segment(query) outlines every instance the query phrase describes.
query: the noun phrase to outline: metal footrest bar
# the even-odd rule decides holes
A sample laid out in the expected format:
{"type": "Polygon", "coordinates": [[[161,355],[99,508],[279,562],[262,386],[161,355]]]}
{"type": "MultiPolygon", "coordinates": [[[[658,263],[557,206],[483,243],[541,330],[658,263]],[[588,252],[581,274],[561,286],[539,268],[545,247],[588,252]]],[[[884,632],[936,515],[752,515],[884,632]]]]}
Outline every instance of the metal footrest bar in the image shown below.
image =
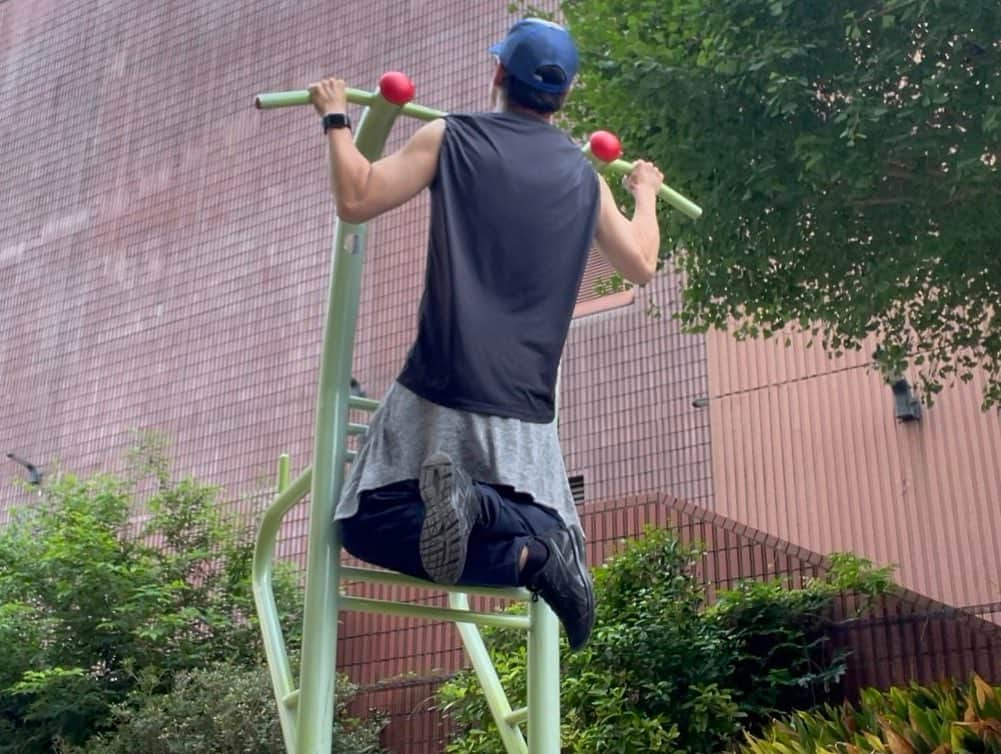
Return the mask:
{"type": "Polygon", "coordinates": [[[484,613],[466,609],[457,609],[432,606],[342,595],[339,600],[341,611],[351,611],[423,618],[433,620],[451,621],[460,624],[466,623],[496,627],[529,630],[532,625],[528,616],[512,615],[501,613],[484,613]]]}
{"type": "Polygon", "coordinates": [[[349,407],[353,409],[368,411],[373,412],[379,408],[379,401],[373,399],[358,397],[360,396],[349,396],[349,407]]]}
{"type": "Polygon", "coordinates": [[[528,716],[528,707],[521,707],[506,714],[504,717],[505,722],[511,725],[517,725],[527,720],[528,716]]]}
{"type": "Polygon", "coordinates": [[[341,566],[341,580],[363,582],[394,586],[412,587],[452,593],[456,593],[520,601],[528,601],[532,599],[532,593],[526,589],[520,588],[498,588],[437,584],[395,572],[365,568],[341,566]]]}

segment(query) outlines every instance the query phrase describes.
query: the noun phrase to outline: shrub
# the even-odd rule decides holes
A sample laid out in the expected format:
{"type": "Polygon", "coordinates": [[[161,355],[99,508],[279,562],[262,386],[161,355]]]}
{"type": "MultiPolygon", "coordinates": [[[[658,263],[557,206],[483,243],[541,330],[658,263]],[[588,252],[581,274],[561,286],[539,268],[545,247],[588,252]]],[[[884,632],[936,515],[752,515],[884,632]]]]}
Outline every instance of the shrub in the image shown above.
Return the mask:
{"type": "MultiPolygon", "coordinates": [[[[114,709],[115,728],[113,733],[93,738],[83,749],[65,754],[133,754],[140,751],[144,754],[272,754],[285,750],[269,674],[265,667],[245,667],[221,663],[205,669],[184,671],[174,678],[170,693],[157,693],[164,684],[161,678],[149,677],[134,690],[129,699],[114,709]]],[[[377,754],[383,751],[377,743],[384,722],[376,718],[362,720],[349,717],[347,709],[356,689],[343,677],[338,679],[338,705],[332,754],[377,754]]]]}
{"type": "Polygon", "coordinates": [[[953,752],[1001,752],[1001,688],[991,686],[977,675],[969,684],[959,684],[949,681],[926,687],[916,685],[882,691],[871,689],[863,690],[859,704],[827,705],[813,712],[802,711],[773,724],[758,737],[747,736],[747,743],[739,750],[744,754],[791,754],[881,752],[893,754],[949,754],[953,752]]]}
{"type": "MultiPolygon", "coordinates": [[[[824,700],[845,670],[846,657],[831,652],[823,630],[835,596],[845,589],[872,597],[889,587],[888,573],[849,556],[836,557],[831,573],[799,590],[789,590],[781,582],[747,583],[720,595],[715,605],[707,607],[704,587],[693,574],[702,550],[683,544],[667,531],[651,531],[594,571],[598,610],[592,641],[580,653],[563,652],[562,702],[564,747],[568,752],[610,754],[668,750],[695,754],[720,750],[738,740],[745,729],[755,730],[776,711],[824,700]]],[[[442,686],[439,699],[462,731],[447,749],[454,754],[499,754],[503,751],[475,676],[465,672],[442,686]]],[[[524,705],[525,665],[523,636],[499,629],[484,632],[500,676],[515,706],[524,705]]]]}
{"type": "MultiPolygon", "coordinates": [[[[254,533],[218,503],[218,490],[191,479],[171,480],[161,446],[142,438],[125,477],[100,474],[84,480],[69,474],[51,477],[0,532],[0,713],[0,754],[49,754],[56,740],[68,747],[84,745],[91,737],[115,724],[111,711],[134,699],[141,682],[144,696],[177,692],[172,681],[194,670],[221,663],[248,670],[258,666],[263,655],[250,581],[254,533]]],[[[277,567],[274,588],[290,651],[298,647],[302,599],[297,577],[289,568],[277,567]]]]}

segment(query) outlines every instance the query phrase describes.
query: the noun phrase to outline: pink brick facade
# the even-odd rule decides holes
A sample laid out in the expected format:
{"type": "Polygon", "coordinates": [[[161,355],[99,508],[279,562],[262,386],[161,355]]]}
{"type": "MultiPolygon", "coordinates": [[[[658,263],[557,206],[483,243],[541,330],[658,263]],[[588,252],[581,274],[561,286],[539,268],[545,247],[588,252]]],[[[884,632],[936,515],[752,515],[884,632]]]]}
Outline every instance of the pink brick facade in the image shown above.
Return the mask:
{"type": "MultiPolygon", "coordinates": [[[[294,469],[307,465],[312,446],[312,417],[333,224],[318,120],[306,109],[261,113],[252,108],[253,94],[298,87],[328,72],[370,89],[384,69],[405,70],[417,83],[419,103],[448,110],[476,109],[484,103],[490,64],[486,49],[511,22],[504,2],[59,4],[51,0],[0,2],[0,426],[5,450],[39,463],[85,473],[118,468],[132,428],[162,430],[172,440],[175,471],[224,485],[226,496],[249,515],[261,509],[277,457],[291,452],[294,469]]],[[[679,278],[669,271],[620,307],[582,317],[573,324],[562,374],[561,432],[569,475],[584,477],[584,516],[601,523],[591,534],[595,555],[670,508],[662,501],[680,499],[821,552],[858,547],[877,559],[909,559],[903,572],[943,601],[989,602],[1001,589],[977,563],[997,564],[998,422],[964,410],[947,428],[980,444],[956,451],[938,434],[934,446],[922,446],[909,428],[903,431],[884,419],[890,413],[881,388],[866,387],[866,403],[852,403],[861,386],[844,384],[835,393],[851,411],[835,412],[829,405],[827,425],[805,420],[832,394],[821,385],[832,365],[789,375],[780,387],[754,370],[786,357],[732,351],[724,340],[682,335],[668,314],[678,306],[679,278]],[[935,499],[940,512],[976,515],[938,547],[933,568],[978,574],[963,583],[920,579],[921,527],[909,530],[907,548],[878,544],[898,536],[897,518],[868,527],[863,502],[884,497],[902,515],[925,516],[935,499]],[[900,463],[861,465],[869,446],[846,444],[868,412],[882,412],[880,421],[864,424],[886,446],[892,435],[909,432],[906,468],[926,459],[941,471],[924,488],[924,508],[907,508],[900,463]],[[842,483],[821,487],[800,473],[808,462],[854,466],[870,476],[865,484],[842,474],[842,483]],[[852,498],[845,517],[823,518],[808,511],[824,495],[852,498]],[[658,505],[611,505],[609,502],[658,496],[658,505]],[[693,408],[694,399],[710,396],[709,408],[693,408]],[[652,304],[665,312],[660,320],[646,315],[652,304]],[[588,512],[592,501],[603,501],[600,514],[588,512]]],[[[370,230],[353,373],[374,397],[394,379],[412,334],[422,281],[427,200],[422,198],[374,222],[370,230]]],[[[424,674],[453,669],[461,658],[451,626],[412,627],[355,615],[346,619],[342,654],[349,671],[366,684],[409,670],[424,674]]],[[[288,557],[302,556],[305,510],[289,516],[280,551],[288,557]]],[[[24,495],[6,482],[22,473],[15,464],[0,465],[0,524],[8,507],[24,495]]],[[[427,704],[425,686],[393,698],[411,711],[427,704]]],[[[416,124],[401,121],[389,141],[396,148],[416,124]]],[[[925,429],[946,424],[930,413],[925,429]]]]}
{"type": "MultiPolygon", "coordinates": [[[[271,479],[277,454],[288,451],[296,469],[309,462],[315,386],[333,226],[323,139],[311,110],[259,112],[250,107],[256,92],[298,87],[332,70],[360,87],[372,87],[383,69],[404,69],[416,80],[419,102],[451,111],[482,107],[491,65],[486,49],[511,22],[503,3],[385,2],[339,6],[318,2],[298,4],[186,3],[157,6],[111,2],[65,9],[52,2],[1,3],[5,111],[0,136],[4,149],[0,285],[3,289],[0,422],[7,447],[36,462],[84,472],[117,464],[131,428],[163,430],[172,440],[177,471],[220,483],[235,502],[255,493],[271,479]],[[73,103],[71,118],[54,112],[51,91],[73,103]]],[[[680,336],[673,321],[649,319],[644,312],[651,298],[666,311],[673,305],[678,280],[666,274],[627,306],[581,319],[573,328],[564,369],[562,425],[569,473],[582,476],[590,500],[664,488],[711,506],[707,417],[689,404],[705,387],[704,339],[680,336]]],[[[426,201],[421,199],[371,224],[353,371],[372,396],[380,394],[396,374],[412,335],[423,272],[426,201]]],[[[401,121],[391,137],[390,148],[398,146],[417,124],[401,121]]],[[[296,552],[299,523],[292,521],[285,552],[296,552]]],[[[3,480],[19,474],[12,464],[2,469],[3,480]]],[[[5,484],[0,502],[14,496],[5,484]]]]}

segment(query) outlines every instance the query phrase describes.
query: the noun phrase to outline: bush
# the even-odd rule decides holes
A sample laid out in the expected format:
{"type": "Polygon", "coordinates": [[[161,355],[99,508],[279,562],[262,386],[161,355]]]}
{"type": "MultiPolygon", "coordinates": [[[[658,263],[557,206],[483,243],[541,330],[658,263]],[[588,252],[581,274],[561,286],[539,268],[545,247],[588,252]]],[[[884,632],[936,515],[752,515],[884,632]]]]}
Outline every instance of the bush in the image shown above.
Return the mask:
{"type": "MultiPolygon", "coordinates": [[[[182,672],[173,681],[172,690],[165,694],[155,691],[163,685],[162,679],[151,677],[134,690],[128,701],[114,709],[115,729],[113,733],[92,739],[84,749],[66,754],[172,754],[271,754],[285,750],[269,673],[265,667],[249,668],[227,664],[217,664],[209,668],[182,672]]],[[[343,677],[338,680],[338,706],[332,754],[377,754],[383,751],[377,743],[383,724],[380,719],[359,720],[347,716],[347,708],[356,689],[343,677]]]]}
{"type": "Polygon", "coordinates": [[[958,752],[1001,752],[1001,688],[991,686],[978,676],[974,676],[970,684],[957,684],[950,681],[924,687],[917,685],[885,691],[871,689],[863,690],[859,704],[827,705],[815,712],[802,712],[773,724],[759,737],[747,736],[747,742],[739,751],[743,754],[805,754],[837,752],[889,752],[893,754],[924,754],[958,752]]]}
{"type": "MultiPolygon", "coordinates": [[[[49,754],[58,741],[65,748],[84,746],[97,733],[106,732],[123,719],[123,703],[140,714],[139,702],[146,706],[159,695],[183,693],[173,682],[183,679],[188,691],[205,678],[188,674],[208,666],[233,668],[232,673],[257,671],[263,654],[250,580],[254,535],[248,526],[223,512],[216,489],[191,479],[171,480],[160,443],[142,437],[126,476],[96,475],[86,480],[67,474],[49,479],[31,505],[17,510],[11,523],[0,529],[0,723],[0,754],[49,754]]],[[[302,596],[296,573],[278,566],[273,586],[290,651],[295,652],[300,637],[302,596]]],[[[205,714],[224,714],[210,705],[205,714]]]]}
{"type": "MultiPolygon", "coordinates": [[[[704,587],[693,574],[702,551],[683,544],[668,531],[652,531],[594,571],[598,610],[592,642],[579,653],[563,652],[562,706],[564,747],[568,752],[609,754],[669,750],[695,754],[718,751],[738,740],[745,729],[755,730],[778,710],[788,710],[797,705],[813,705],[825,699],[845,670],[846,657],[831,652],[823,630],[835,596],[844,590],[872,596],[889,588],[887,573],[849,556],[836,557],[831,573],[799,590],[789,590],[781,582],[749,583],[719,595],[716,604],[706,608],[704,587]]],[[[442,686],[439,699],[462,731],[447,749],[454,754],[502,754],[490,715],[474,675],[466,672],[442,686]]],[[[523,636],[499,629],[484,632],[499,674],[515,706],[524,705],[525,663],[523,636]]]]}

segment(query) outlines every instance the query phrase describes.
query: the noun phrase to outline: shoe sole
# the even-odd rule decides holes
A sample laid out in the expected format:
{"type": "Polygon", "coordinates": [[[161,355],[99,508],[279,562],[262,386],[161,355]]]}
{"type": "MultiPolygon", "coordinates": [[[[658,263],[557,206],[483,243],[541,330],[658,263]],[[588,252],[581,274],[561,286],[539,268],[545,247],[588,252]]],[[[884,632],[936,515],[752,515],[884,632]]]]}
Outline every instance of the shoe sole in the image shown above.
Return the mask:
{"type": "Polygon", "coordinates": [[[450,585],[458,581],[465,566],[469,534],[471,529],[470,522],[460,509],[465,501],[455,499],[455,475],[451,459],[446,454],[436,453],[428,458],[422,466],[419,481],[420,493],[425,505],[425,516],[421,531],[419,544],[420,556],[424,570],[435,583],[450,585]]]}

